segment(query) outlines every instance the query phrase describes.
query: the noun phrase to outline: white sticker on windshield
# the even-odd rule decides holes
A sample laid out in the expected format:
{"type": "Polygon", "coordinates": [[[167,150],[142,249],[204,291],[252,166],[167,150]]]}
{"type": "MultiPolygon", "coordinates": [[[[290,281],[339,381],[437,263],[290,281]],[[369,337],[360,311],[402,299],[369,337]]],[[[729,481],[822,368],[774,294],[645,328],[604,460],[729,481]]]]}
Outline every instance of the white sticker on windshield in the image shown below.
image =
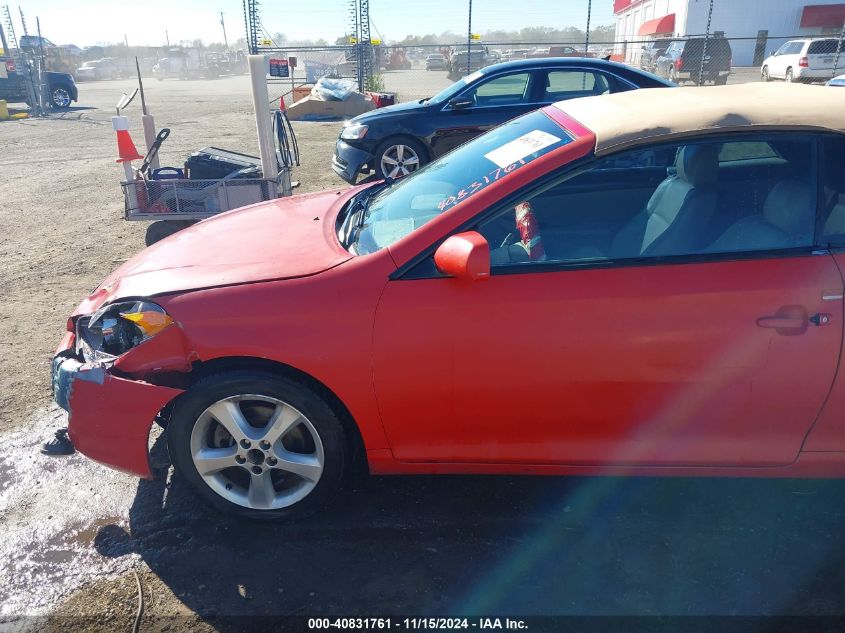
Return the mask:
{"type": "Polygon", "coordinates": [[[534,130],[519,137],[486,154],[485,157],[500,167],[505,168],[533,153],[541,150],[561,141],[562,139],[544,131],[534,130]]]}

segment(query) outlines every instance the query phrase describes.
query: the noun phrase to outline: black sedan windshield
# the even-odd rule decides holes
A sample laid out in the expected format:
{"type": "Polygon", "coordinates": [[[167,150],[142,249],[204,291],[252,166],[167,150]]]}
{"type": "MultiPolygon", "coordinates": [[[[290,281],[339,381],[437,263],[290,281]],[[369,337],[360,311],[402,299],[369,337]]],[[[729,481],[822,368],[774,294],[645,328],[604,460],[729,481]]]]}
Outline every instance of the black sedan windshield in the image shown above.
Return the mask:
{"type": "Polygon", "coordinates": [[[358,230],[351,241],[352,250],[359,254],[367,254],[389,246],[442,213],[535,159],[572,141],[565,131],[541,111],[534,112],[506,123],[466,144],[410,175],[381,190],[368,201],[357,220],[358,230]]]}

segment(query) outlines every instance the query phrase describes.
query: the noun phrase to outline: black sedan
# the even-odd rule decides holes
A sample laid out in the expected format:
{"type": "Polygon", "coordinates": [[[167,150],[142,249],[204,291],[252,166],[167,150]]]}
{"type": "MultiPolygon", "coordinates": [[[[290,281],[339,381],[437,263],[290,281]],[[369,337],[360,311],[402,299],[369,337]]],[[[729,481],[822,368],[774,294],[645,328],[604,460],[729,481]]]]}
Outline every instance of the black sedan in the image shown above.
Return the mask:
{"type": "Polygon", "coordinates": [[[545,58],[520,60],[488,66],[458,81],[431,98],[395,105],[365,113],[349,121],[340,133],[332,163],[333,169],[346,181],[354,184],[361,175],[372,173],[378,178],[404,176],[491,128],[531,110],[562,100],[644,88],[670,87],[674,84],[655,75],[617,63],[597,59],[577,58],[545,58]]]}

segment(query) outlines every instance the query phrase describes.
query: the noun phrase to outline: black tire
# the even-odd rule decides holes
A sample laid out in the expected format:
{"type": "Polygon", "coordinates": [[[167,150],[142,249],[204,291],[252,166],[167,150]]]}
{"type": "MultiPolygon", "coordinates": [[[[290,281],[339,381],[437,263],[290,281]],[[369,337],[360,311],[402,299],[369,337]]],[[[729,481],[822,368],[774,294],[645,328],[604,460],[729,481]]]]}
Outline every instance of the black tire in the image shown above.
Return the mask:
{"type": "Polygon", "coordinates": [[[714,85],[727,85],[728,75],[720,75],[722,76],[717,76],[714,80],[714,85]]]}
{"type": "Polygon", "coordinates": [[[770,82],[771,80],[770,74],[767,66],[763,66],[761,70],[761,81],[764,82],[770,82]]]}
{"type": "Polygon", "coordinates": [[[49,99],[51,108],[57,110],[64,110],[69,108],[72,102],[72,90],[67,84],[61,83],[57,83],[48,85],[49,99]]]}
{"type": "Polygon", "coordinates": [[[146,228],[145,241],[146,246],[150,246],[179,231],[195,223],[191,221],[162,220],[153,222],[146,228]]]}
{"type": "Polygon", "coordinates": [[[791,67],[786,70],[785,77],[784,79],[786,83],[792,83],[793,81],[793,77],[794,77],[792,68],[791,67]]]}
{"type": "Polygon", "coordinates": [[[418,159],[418,163],[416,167],[410,171],[415,171],[422,167],[429,162],[428,155],[423,145],[418,141],[410,137],[402,136],[396,136],[387,139],[376,148],[373,170],[379,180],[388,176],[382,169],[382,160],[385,154],[391,151],[391,149],[401,145],[410,148],[416,155],[418,159]]]}
{"type": "Polygon", "coordinates": [[[200,380],[176,401],[167,426],[167,440],[171,461],[177,472],[211,508],[252,520],[273,521],[300,518],[312,514],[327,505],[340,489],[351,463],[349,447],[342,423],[332,408],[308,386],[286,377],[267,372],[248,370],[235,370],[211,375],[200,380]],[[316,430],[322,443],[324,460],[323,470],[314,488],[303,498],[289,506],[276,509],[258,509],[246,507],[224,498],[210,487],[196,469],[191,452],[191,434],[201,415],[213,404],[227,398],[245,394],[271,397],[290,405],[302,413],[316,430]]]}

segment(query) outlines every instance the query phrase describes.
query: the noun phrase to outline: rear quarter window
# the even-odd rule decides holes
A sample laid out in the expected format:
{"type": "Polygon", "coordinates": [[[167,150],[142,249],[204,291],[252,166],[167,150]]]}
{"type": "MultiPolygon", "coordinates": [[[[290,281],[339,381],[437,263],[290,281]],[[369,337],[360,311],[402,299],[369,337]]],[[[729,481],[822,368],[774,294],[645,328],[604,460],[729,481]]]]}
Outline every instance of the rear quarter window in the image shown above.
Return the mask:
{"type": "Polygon", "coordinates": [[[838,40],[818,40],[810,43],[808,50],[808,54],[835,54],[837,50],[838,40]]]}
{"type": "Polygon", "coordinates": [[[719,158],[719,163],[728,163],[742,161],[770,159],[777,159],[781,157],[768,142],[762,141],[749,141],[747,142],[734,142],[724,144],[720,151],[719,158]]]}

